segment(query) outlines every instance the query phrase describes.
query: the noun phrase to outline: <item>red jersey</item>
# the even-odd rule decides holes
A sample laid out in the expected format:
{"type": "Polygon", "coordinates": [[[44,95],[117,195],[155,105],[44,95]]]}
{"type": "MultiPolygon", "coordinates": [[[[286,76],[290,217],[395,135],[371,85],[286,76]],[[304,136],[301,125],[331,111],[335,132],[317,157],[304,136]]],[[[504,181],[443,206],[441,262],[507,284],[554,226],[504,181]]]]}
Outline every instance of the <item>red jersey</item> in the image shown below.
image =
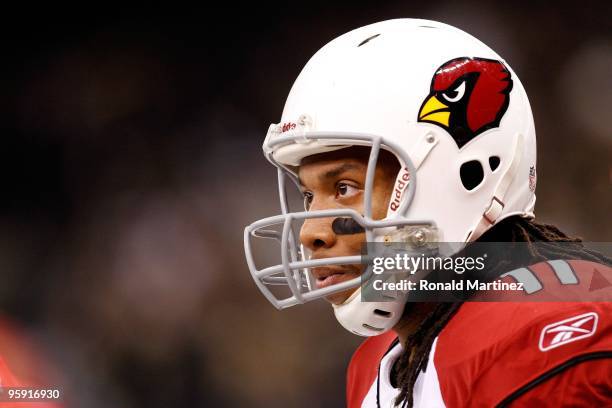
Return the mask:
{"type": "MultiPolygon", "coordinates": [[[[523,269],[534,276],[540,286],[559,284],[572,284],[571,290],[584,292],[584,299],[592,298],[596,301],[571,302],[465,302],[433,342],[426,371],[420,373],[413,391],[414,407],[493,407],[497,406],[530,407],[538,406],[612,407],[612,303],[602,301],[612,299],[612,282],[607,281],[612,274],[612,268],[587,261],[548,261],[523,269]]],[[[395,333],[392,332],[366,339],[354,354],[348,368],[347,389],[347,404],[348,408],[369,407],[392,407],[399,390],[391,387],[390,372],[394,361],[401,355],[402,347],[397,341],[395,333]]]]}
{"type": "Polygon", "coordinates": [[[38,353],[37,349],[17,327],[7,319],[0,316],[0,408],[61,408],[62,405],[56,402],[11,402],[8,397],[7,388],[18,387],[26,387],[34,389],[52,389],[57,388],[58,384],[49,383],[48,378],[53,377],[51,368],[38,353]]]}

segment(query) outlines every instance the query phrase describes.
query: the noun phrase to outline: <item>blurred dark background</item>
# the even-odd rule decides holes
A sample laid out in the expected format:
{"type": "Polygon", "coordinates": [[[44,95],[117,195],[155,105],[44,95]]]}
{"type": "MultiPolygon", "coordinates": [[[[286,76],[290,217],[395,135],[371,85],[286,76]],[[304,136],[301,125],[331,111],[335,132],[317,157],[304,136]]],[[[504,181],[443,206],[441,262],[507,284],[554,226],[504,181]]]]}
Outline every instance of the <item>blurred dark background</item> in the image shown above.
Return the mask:
{"type": "Polygon", "coordinates": [[[31,9],[3,15],[2,35],[0,201],[0,313],[21,333],[32,340],[58,373],[54,378],[64,387],[72,407],[191,407],[195,406],[304,407],[338,407],[344,403],[344,373],[349,357],[360,339],[347,333],[336,323],[329,306],[322,302],[277,312],[255,288],[243,259],[242,228],[254,220],[278,212],[274,170],[263,158],[260,147],[269,124],[279,120],[286,95],[306,60],[329,40],[353,28],[386,19],[402,17],[428,18],[452,24],[480,38],[508,60],[528,91],[535,117],[539,144],[537,217],[590,241],[612,241],[612,139],[610,117],[612,110],[612,19],[609,2],[580,2],[568,7],[546,2],[422,1],[352,2],[231,5],[187,10],[180,7],[126,10],[89,5],[88,10],[31,9]]]}

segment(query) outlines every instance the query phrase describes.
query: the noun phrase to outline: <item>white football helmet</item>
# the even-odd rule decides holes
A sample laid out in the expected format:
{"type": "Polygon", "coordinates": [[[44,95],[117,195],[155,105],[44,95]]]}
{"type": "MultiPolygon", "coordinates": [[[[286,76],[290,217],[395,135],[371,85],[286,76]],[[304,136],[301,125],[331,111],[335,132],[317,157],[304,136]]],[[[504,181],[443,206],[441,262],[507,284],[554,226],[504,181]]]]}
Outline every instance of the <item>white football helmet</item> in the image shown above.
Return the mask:
{"type": "Polygon", "coordinates": [[[392,328],[400,319],[406,300],[401,293],[389,302],[365,302],[361,300],[360,278],[319,289],[315,288],[309,269],[317,266],[361,263],[359,255],[310,260],[291,224],[295,220],[324,217],[351,217],[364,228],[368,242],[427,240],[450,242],[473,242],[498,221],[513,215],[532,217],[535,201],[536,138],[531,110],[526,93],[517,76],[499,55],[471,35],[446,24],[418,19],[396,19],[377,23],[356,29],[333,40],[317,52],[306,65],[293,85],[285,105],[280,123],[271,125],[263,145],[264,155],[278,170],[282,214],[258,221],[246,227],[244,237],[247,262],[256,284],[273,305],[281,309],[352,288],[357,288],[344,304],[333,307],[339,322],[350,331],[363,336],[378,335],[392,328]],[[289,212],[284,179],[296,180],[295,169],[304,157],[357,145],[371,147],[365,190],[364,215],[349,209],[289,212]],[[373,221],[371,195],[375,168],[380,148],[394,153],[402,167],[397,177],[386,218],[373,221]],[[280,240],[282,263],[258,270],[254,260],[252,240],[255,236],[280,240]],[[274,284],[287,284],[291,296],[277,299],[268,286],[274,284]]]}

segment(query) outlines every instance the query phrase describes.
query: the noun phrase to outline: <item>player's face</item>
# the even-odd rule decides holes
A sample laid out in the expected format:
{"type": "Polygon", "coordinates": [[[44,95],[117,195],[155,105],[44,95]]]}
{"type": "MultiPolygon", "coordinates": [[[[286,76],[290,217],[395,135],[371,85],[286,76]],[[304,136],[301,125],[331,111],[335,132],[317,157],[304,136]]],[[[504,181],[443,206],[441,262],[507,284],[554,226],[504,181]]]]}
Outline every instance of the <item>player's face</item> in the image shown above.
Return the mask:
{"type": "MultiPolygon", "coordinates": [[[[315,155],[305,158],[300,165],[298,172],[306,209],[312,211],[316,210],[350,208],[361,214],[364,214],[364,195],[367,166],[370,149],[365,147],[353,147],[333,152],[315,155]]],[[[361,232],[352,233],[332,225],[334,218],[307,219],[300,230],[300,240],[312,253],[312,259],[341,256],[357,255],[361,254],[361,245],[365,240],[365,233],[361,232]]],[[[373,219],[381,219],[385,217],[396,176],[400,168],[399,163],[393,155],[381,150],[375,174],[372,201],[373,219]]],[[[317,288],[321,288],[358,277],[362,271],[362,265],[338,265],[314,268],[310,270],[316,279],[317,288]]],[[[335,304],[342,304],[355,289],[351,289],[327,297],[327,300],[335,304]]]]}

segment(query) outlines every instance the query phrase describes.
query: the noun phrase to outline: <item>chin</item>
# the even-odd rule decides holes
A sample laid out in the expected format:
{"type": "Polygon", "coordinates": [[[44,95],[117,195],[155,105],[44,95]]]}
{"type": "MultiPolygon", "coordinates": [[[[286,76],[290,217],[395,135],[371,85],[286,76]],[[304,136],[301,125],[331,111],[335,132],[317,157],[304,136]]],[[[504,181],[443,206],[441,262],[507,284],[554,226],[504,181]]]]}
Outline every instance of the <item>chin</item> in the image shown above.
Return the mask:
{"type": "Polygon", "coordinates": [[[341,292],[325,297],[325,298],[328,302],[337,306],[343,304],[351,295],[356,289],[354,287],[353,289],[349,289],[345,291],[341,292]]]}

